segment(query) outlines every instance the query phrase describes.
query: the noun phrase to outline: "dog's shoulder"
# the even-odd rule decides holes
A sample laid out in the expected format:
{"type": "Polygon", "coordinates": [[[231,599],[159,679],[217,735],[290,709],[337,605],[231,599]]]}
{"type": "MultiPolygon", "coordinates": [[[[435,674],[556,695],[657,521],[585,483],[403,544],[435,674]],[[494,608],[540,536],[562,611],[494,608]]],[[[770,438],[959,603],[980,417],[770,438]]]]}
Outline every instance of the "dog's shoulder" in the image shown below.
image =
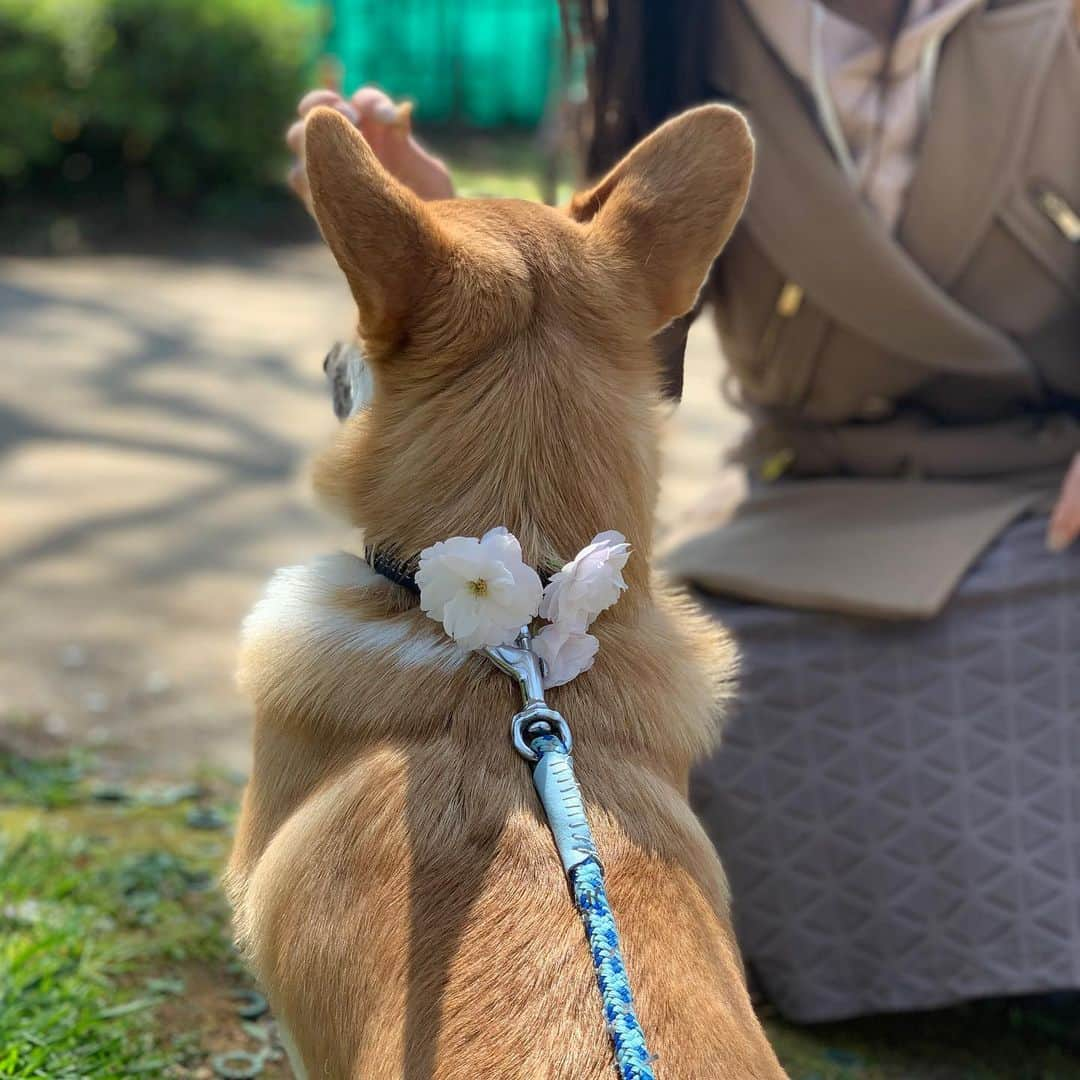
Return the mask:
{"type": "Polygon", "coordinates": [[[242,688],[258,700],[298,704],[303,695],[318,686],[324,695],[351,684],[365,666],[385,676],[405,669],[436,669],[448,675],[461,666],[468,654],[414,606],[402,610],[397,589],[373,571],[365,561],[347,552],[336,552],[303,564],[279,569],[272,577],[242,626],[239,678],[242,688]]]}
{"type": "Polygon", "coordinates": [[[281,568],[272,575],[262,595],[244,621],[241,636],[242,645],[246,649],[265,636],[300,632],[325,634],[344,627],[339,624],[363,619],[363,605],[349,618],[348,600],[363,601],[362,592],[382,584],[382,580],[365,561],[350,553],[340,551],[316,558],[304,564],[281,568]]]}

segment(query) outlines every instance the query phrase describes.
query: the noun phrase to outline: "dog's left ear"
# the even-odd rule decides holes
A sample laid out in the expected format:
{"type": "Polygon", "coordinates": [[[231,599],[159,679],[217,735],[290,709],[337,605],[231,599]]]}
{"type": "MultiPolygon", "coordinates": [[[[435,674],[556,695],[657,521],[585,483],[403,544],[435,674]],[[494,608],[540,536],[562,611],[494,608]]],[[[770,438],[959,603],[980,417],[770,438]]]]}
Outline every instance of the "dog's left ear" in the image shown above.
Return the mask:
{"type": "Polygon", "coordinates": [[[590,223],[591,235],[622,274],[632,275],[640,280],[655,312],[654,331],[691,309],[707,272],[735,226],[747,197],[753,164],[753,143],[747,123],[739,112],[726,106],[709,105],[690,110],[666,122],[640,143],[595,187],[573,198],[569,214],[579,222],[590,223]]]}
{"type": "Polygon", "coordinates": [[[358,307],[360,335],[377,351],[381,345],[389,345],[400,334],[418,296],[437,261],[447,259],[446,247],[432,214],[420,199],[385,171],[360,133],[339,112],[322,106],[311,112],[305,127],[305,155],[314,211],[324,238],[345,275],[358,307]]]}

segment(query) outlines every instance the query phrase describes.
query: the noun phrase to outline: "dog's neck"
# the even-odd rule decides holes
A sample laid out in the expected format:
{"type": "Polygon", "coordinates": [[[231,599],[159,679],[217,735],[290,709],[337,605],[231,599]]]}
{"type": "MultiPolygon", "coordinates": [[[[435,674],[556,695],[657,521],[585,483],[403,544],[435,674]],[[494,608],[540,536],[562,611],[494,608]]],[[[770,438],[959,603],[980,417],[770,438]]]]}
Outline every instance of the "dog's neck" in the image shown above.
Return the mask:
{"type": "MultiPolygon", "coordinates": [[[[386,580],[398,585],[412,595],[419,597],[421,590],[416,580],[416,576],[420,559],[419,553],[405,554],[397,548],[379,548],[365,544],[363,550],[363,558],[371,569],[386,580]]],[[[542,584],[546,586],[554,575],[561,567],[556,564],[548,567],[540,566],[535,568],[542,584]]]]}
{"type": "MultiPolygon", "coordinates": [[[[625,533],[635,552],[625,575],[630,585],[647,582],[656,488],[659,397],[652,369],[621,371],[619,380],[591,378],[588,365],[579,364],[579,380],[553,379],[538,387],[528,365],[511,362],[477,366],[435,396],[416,395],[406,404],[390,406],[379,400],[344,424],[335,445],[317,462],[315,481],[320,493],[363,530],[366,544],[406,560],[434,542],[456,535],[477,536],[499,524],[519,537],[526,560],[540,569],[558,568],[601,531],[613,528],[625,533]]],[[[611,372],[613,365],[596,363],[592,371],[611,372]]]]}

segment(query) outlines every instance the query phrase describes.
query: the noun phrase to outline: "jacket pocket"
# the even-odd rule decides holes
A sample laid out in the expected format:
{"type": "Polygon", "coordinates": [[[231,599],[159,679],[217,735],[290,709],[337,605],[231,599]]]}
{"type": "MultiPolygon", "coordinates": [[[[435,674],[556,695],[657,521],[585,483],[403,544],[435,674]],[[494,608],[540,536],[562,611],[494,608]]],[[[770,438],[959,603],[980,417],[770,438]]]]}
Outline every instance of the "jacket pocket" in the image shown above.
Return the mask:
{"type": "MultiPolygon", "coordinates": [[[[1035,187],[1033,181],[1013,189],[997,208],[995,217],[966,268],[950,290],[954,298],[980,318],[1021,340],[1032,338],[1076,308],[1080,300],[1080,246],[1070,241],[1039,200],[1045,186],[1035,187]]],[[[1074,202],[1059,194],[1068,207],[1074,202]]]]}
{"type": "Polygon", "coordinates": [[[1013,237],[1053,280],[1074,300],[1080,300],[1080,211],[1060,189],[1044,181],[1036,179],[1029,182],[1026,187],[1015,192],[1005,202],[1000,211],[1000,220],[1013,237]]]}

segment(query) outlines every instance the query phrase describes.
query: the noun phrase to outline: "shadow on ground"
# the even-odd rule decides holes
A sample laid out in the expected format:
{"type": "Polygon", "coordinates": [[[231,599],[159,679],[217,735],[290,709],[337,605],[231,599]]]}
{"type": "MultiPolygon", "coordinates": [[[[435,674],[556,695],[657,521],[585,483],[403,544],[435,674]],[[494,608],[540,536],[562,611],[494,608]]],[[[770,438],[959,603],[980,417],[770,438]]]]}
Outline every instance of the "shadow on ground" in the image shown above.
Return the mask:
{"type": "Polygon", "coordinates": [[[310,506],[300,479],[306,457],[334,428],[319,369],[327,344],[348,330],[348,304],[336,272],[321,248],[313,246],[227,260],[114,257],[5,261],[0,270],[0,427],[0,474],[5,526],[0,536],[0,617],[10,633],[0,663],[0,711],[32,713],[54,734],[122,746],[124,753],[154,762],[208,759],[240,766],[246,761],[247,721],[230,682],[239,620],[272,569],[336,543],[338,535],[310,506]]]}
{"type": "MultiPolygon", "coordinates": [[[[0,715],[18,713],[54,734],[104,747],[135,763],[184,767],[202,759],[242,769],[247,764],[249,720],[231,682],[239,623],[272,570],[344,542],[343,531],[314,510],[306,490],[305,463],[335,427],[321,373],[321,360],[330,343],[350,330],[351,307],[338,273],[321,245],[192,257],[86,256],[57,259],[12,258],[0,263],[0,484],[4,527],[0,534],[0,620],[11,629],[0,657],[0,715]]],[[[715,477],[721,443],[735,423],[715,392],[716,350],[711,328],[702,320],[693,337],[685,403],[674,418],[662,514],[669,521],[715,477]]]]}

